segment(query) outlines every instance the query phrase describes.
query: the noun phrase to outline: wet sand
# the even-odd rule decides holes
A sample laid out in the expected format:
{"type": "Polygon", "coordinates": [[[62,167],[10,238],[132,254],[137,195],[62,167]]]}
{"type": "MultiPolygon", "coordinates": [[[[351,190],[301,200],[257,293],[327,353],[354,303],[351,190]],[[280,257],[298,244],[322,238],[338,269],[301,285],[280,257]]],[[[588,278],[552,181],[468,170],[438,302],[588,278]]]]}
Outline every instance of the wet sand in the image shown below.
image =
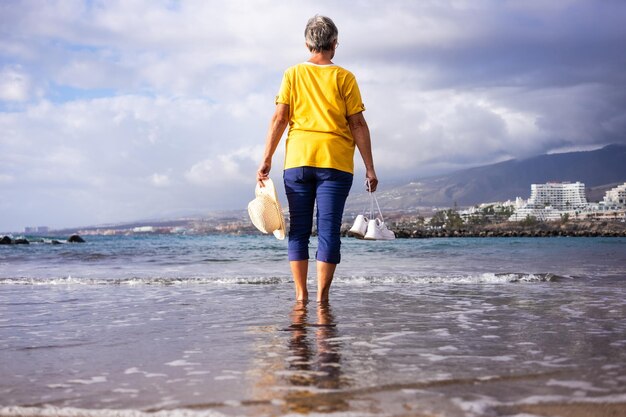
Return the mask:
{"type": "Polygon", "coordinates": [[[329,305],[293,303],[291,284],[116,285],[13,286],[3,288],[0,298],[3,308],[0,327],[2,378],[0,382],[0,415],[117,416],[287,416],[291,415],[370,416],[601,416],[623,415],[626,398],[626,290],[620,281],[557,280],[494,284],[456,284],[364,283],[338,279],[329,305]]]}
{"type": "Polygon", "coordinates": [[[571,402],[573,403],[550,403],[530,405],[521,405],[509,408],[503,407],[499,408],[498,411],[507,414],[511,414],[524,413],[528,415],[533,415],[549,417],[621,417],[626,416],[626,402],[616,403],[606,403],[594,404],[571,402]]]}

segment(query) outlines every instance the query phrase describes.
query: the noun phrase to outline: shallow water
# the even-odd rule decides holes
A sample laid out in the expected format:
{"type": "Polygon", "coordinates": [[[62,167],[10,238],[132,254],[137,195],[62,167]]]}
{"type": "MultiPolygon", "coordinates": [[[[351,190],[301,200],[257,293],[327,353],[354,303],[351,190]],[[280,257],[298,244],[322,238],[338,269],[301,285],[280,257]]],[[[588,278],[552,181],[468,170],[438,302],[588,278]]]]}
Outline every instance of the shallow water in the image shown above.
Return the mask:
{"type": "Polygon", "coordinates": [[[442,239],[365,242],[346,239],[329,306],[294,304],[282,241],[261,237],[96,238],[85,245],[38,246],[2,249],[0,288],[0,415],[194,415],[258,415],[279,416],[303,413],[339,415],[428,415],[466,416],[517,415],[516,406],[548,402],[614,403],[626,401],[626,250],[626,239],[442,239]]]}

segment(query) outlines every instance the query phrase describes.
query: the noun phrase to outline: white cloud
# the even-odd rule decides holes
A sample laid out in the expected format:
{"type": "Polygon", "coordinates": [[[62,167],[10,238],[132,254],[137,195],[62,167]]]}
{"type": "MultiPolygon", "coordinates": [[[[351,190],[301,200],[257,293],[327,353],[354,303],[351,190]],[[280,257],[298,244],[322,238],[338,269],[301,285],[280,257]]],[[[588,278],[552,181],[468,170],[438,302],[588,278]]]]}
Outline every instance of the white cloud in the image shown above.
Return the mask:
{"type": "Polygon", "coordinates": [[[28,75],[14,68],[5,68],[0,71],[0,100],[9,101],[22,102],[27,101],[30,97],[30,81],[28,75]]]}
{"type": "Polygon", "coordinates": [[[153,173],[149,178],[150,182],[156,187],[167,187],[171,184],[171,180],[167,174],[163,174],[153,173]]]}
{"type": "Polygon", "coordinates": [[[185,177],[190,183],[211,188],[223,188],[230,185],[235,184],[243,185],[248,184],[254,184],[256,169],[262,155],[263,149],[259,144],[254,146],[246,146],[228,153],[205,159],[194,164],[185,172],[185,177]]]}
{"type": "Polygon", "coordinates": [[[215,164],[211,159],[205,159],[194,164],[185,174],[185,178],[191,183],[197,185],[210,185],[216,181],[217,170],[214,168],[215,164]]]}
{"type": "Polygon", "coordinates": [[[0,184],[10,184],[14,182],[15,181],[15,177],[11,175],[5,174],[0,174],[0,184]]]}
{"type": "MultiPolygon", "coordinates": [[[[316,13],[331,15],[340,28],[340,43],[335,62],[355,72],[367,107],[365,115],[371,129],[377,171],[382,181],[392,176],[424,176],[448,170],[568,148],[578,149],[623,141],[626,128],[623,45],[626,4],[611,1],[601,7],[589,1],[550,2],[481,0],[469,2],[359,1],[356,6],[327,0],[282,3],[266,0],[155,2],[149,0],[106,2],[62,0],[45,2],[12,2],[0,14],[0,132],[0,182],[6,197],[32,207],[29,216],[48,216],[61,224],[138,218],[163,213],[246,207],[262,151],[273,102],[284,68],[307,58],[302,33],[306,19],[316,13]],[[38,209],[41,201],[59,201],[61,208],[38,209]]],[[[0,230],[27,216],[2,207],[0,230]]],[[[272,175],[277,182],[285,150],[282,142],[275,155],[272,175]]],[[[356,165],[360,176],[360,158],[357,152],[356,165]]]]}

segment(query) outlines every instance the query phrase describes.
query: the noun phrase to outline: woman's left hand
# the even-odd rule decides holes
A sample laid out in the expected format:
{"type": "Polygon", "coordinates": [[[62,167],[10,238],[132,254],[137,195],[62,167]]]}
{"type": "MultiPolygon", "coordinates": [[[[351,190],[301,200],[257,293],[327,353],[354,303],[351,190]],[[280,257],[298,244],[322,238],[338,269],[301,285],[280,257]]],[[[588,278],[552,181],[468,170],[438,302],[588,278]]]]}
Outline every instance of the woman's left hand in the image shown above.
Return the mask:
{"type": "Polygon", "coordinates": [[[377,188],[378,182],[378,178],[377,180],[376,174],[366,174],[366,190],[369,192],[375,192],[377,188]]]}

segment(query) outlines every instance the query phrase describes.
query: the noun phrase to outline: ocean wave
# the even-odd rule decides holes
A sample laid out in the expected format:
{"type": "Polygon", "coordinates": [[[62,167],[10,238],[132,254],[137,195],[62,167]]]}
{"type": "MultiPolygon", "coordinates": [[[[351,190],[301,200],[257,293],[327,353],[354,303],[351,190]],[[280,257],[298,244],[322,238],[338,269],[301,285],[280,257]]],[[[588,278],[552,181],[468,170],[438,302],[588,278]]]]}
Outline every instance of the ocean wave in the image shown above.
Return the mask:
{"type": "Polygon", "coordinates": [[[130,286],[153,285],[159,286],[182,285],[200,285],[207,284],[225,285],[233,284],[264,285],[280,284],[288,281],[288,278],[274,277],[233,277],[227,278],[205,277],[167,277],[141,278],[137,277],[129,278],[108,279],[104,278],[83,278],[68,277],[64,278],[0,278],[0,285],[31,285],[35,286],[58,285],[86,285],[90,286],[103,285],[130,286]]]}
{"type": "MultiPolygon", "coordinates": [[[[78,285],[95,286],[99,285],[128,286],[146,286],[150,285],[159,286],[194,285],[271,285],[290,284],[292,280],[290,276],[266,276],[206,277],[137,277],[110,279],[102,278],[81,278],[72,276],[60,278],[0,278],[0,285],[29,285],[33,286],[78,285]]],[[[498,284],[523,283],[554,282],[570,278],[549,273],[482,273],[482,274],[458,276],[363,276],[335,277],[335,283],[346,285],[398,285],[457,284],[498,284]]]]}
{"type": "Polygon", "coordinates": [[[560,276],[550,273],[482,273],[482,274],[458,276],[393,276],[337,278],[335,282],[343,282],[353,284],[499,284],[533,282],[555,282],[567,277],[560,276]]]}

